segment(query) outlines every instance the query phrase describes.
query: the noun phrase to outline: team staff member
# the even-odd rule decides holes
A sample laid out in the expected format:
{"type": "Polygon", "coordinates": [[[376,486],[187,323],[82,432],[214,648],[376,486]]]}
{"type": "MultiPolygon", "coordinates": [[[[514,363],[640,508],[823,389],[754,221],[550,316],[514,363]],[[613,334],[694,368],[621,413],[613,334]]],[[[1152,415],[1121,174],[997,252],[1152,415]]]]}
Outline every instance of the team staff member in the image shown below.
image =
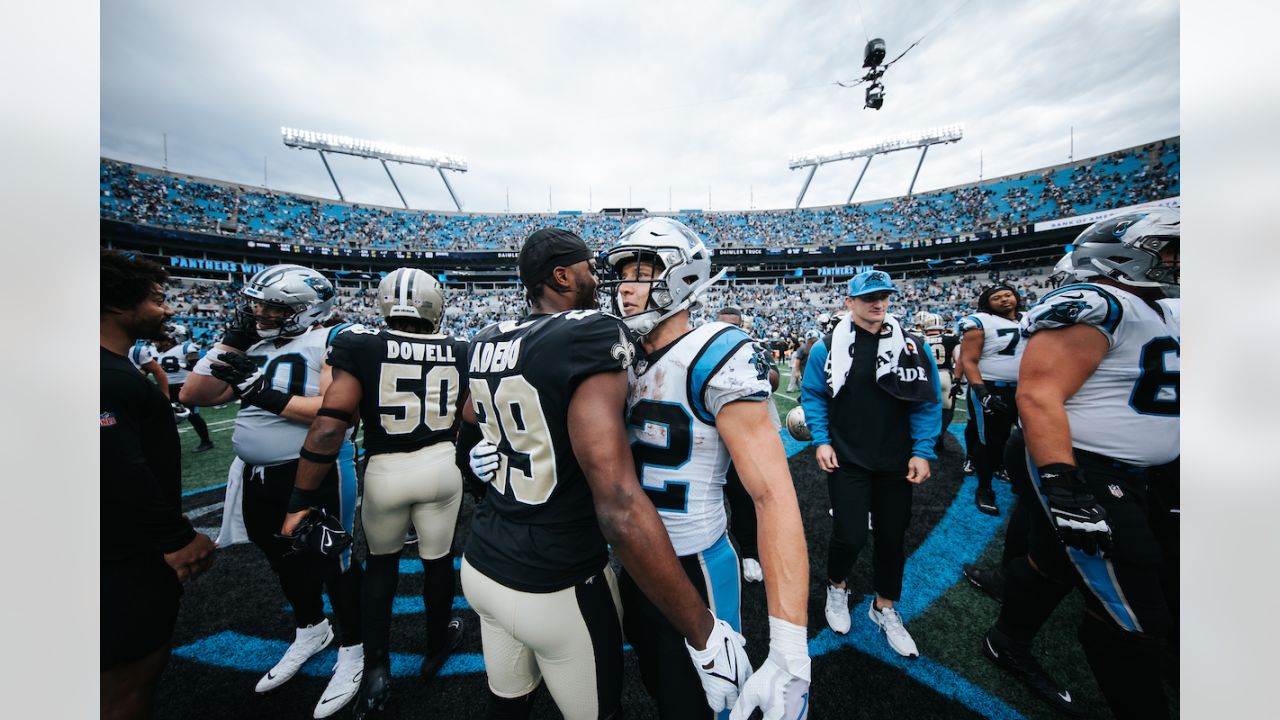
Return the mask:
{"type": "Polygon", "coordinates": [[[833,631],[843,634],[850,630],[848,574],[867,539],[870,512],[875,535],[873,566],[875,596],[868,617],[882,629],[892,650],[905,657],[918,657],[917,647],[893,605],[900,599],[905,556],[904,541],[910,518],[913,485],[929,480],[936,439],[942,427],[938,371],[924,338],[906,333],[898,320],[887,313],[891,296],[898,292],[885,271],[863,271],[849,281],[845,303],[849,313],[823,341],[814,344],[800,393],[820,469],[827,473],[834,523],[829,550],[826,618],[833,631]]]}
{"type": "Polygon", "coordinates": [[[1016,393],[1019,363],[1023,348],[1019,328],[1021,298],[1013,288],[1004,284],[996,284],[983,290],[978,299],[979,312],[963,318],[959,325],[962,337],[961,369],[969,384],[968,409],[975,422],[978,438],[978,448],[973,453],[978,484],[975,494],[975,503],[980,512],[990,515],[998,515],[999,511],[991,483],[993,474],[1003,466],[1004,447],[1013,426],[1017,421],[1016,393]]]}
{"type": "Polygon", "coordinates": [[[112,251],[103,251],[100,262],[100,338],[101,628],[100,697],[102,718],[149,718],[154,690],[170,655],[169,644],[176,620],[182,583],[208,569],[213,561],[213,541],[195,531],[181,512],[181,447],[170,401],[132,365],[126,356],[136,339],[159,339],[165,337],[165,321],[174,314],[165,302],[164,287],[168,274],[154,262],[132,259],[112,251]]]}
{"type": "Polygon", "coordinates": [[[1023,319],[1023,331],[1029,338],[1019,377],[1018,401],[1023,420],[1030,478],[1047,522],[1032,523],[1029,554],[1010,563],[1000,618],[984,640],[983,652],[1059,709],[1068,709],[1071,694],[1055,686],[1029,652],[1032,639],[1061,599],[1075,586],[1083,594],[1086,612],[1079,630],[1080,644],[1102,692],[1116,718],[1168,718],[1169,708],[1161,678],[1162,644],[1173,624],[1162,582],[1160,541],[1149,516],[1148,484],[1177,482],[1165,473],[1179,455],[1180,396],[1180,323],[1178,291],[1180,212],[1162,208],[1125,214],[1091,225],[1071,246],[1074,274],[1086,282],[1066,285],[1049,294],[1023,319]]]}

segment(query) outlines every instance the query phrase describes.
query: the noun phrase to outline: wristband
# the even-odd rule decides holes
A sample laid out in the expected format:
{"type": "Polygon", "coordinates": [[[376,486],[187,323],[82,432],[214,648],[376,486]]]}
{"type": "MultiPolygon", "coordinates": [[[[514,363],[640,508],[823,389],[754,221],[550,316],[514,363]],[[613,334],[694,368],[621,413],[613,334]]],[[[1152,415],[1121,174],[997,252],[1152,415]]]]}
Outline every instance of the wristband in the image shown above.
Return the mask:
{"type": "Polygon", "coordinates": [[[344,422],[350,425],[354,419],[352,413],[337,408],[321,407],[316,413],[317,417],[321,416],[334,418],[344,422]]]}
{"type": "Polygon", "coordinates": [[[806,636],[806,628],[769,615],[768,619],[770,632],[769,655],[773,657],[783,658],[788,657],[808,657],[808,646],[806,636]]]}
{"type": "Polygon", "coordinates": [[[285,409],[292,395],[271,388],[267,388],[255,393],[250,397],[241,397],[242,402],[259,407],[277,415],[281,415],[285,409]]]}
{"type": "Polygon", "coordinates": [[[308,490],[294,486],[287,505],[287,513],[293,513],[312,508],[322,506],[320,489],[308,490]]]}
{"type": "Polygon", "coordinates": [[[1056,487],[1082,485],[1077,467],[1064,463],[1055,463],[1038,467],[1037,472],[1041,481],[1041,485],[1056,487]]]}
{"type": "Polygon", "coordinates": [[[339,453],[335,452],[330,454],[324,454],[309,450],[304,446],[299,451],[299,455],[300,459],[304,459],[317,464],[326,464],[335,462],[338,457],[339,453]]]}

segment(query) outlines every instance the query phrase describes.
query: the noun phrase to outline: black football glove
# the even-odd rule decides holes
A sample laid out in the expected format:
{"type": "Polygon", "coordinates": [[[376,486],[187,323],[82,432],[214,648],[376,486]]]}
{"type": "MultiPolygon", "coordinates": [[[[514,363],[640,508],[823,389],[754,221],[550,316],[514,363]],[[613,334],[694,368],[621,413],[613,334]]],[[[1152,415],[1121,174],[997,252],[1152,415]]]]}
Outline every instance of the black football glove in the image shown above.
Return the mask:
{"type": "Polygon", "coordinates": [[[234,348],[243,352],[261,340],[256,328],[256,324],[252,318],[245,319],[237,311],[228,325],[223,336],[219,342],[224,345],[234,348]]]}
{"type": "Polygon", "coordinates": [[[282,413],[289,400],[290,396],[271,387],[270,380],[252,359],[239,353],[223,352],[216,356],[219,362],[211,364],[211,374],[216,378],[230,385],[243,403],[260,407],[278,415],[282,413]]]}
{"type": "Polygon", "coordinates": [[[1012,418],[1016,416],[1016,412],[1002,397],[990,393],[984,385],[973,385],[971,389],[977,398],[983,410],[992,415],[1012,418]]]}
{"type": "Polygon", "coordinates": [[[1038,468],[1041,490],[1047,502],[1051,519],[1058,535],[1064,544],[1081,550],[1088,554],[1107,553],[1111,549],[1112,532],[1107,520],[1107,512],[1097,501],[1075,467],[1064,464],[1053,464],[1038,468]]]}
{"type": "Polygon", "coordinates": [[[325,560],[335,559],[352,544],[353,540],[351,536],[345,529],[339,519],[319,508],[313,507],[291,536],[278,536],[289,541],[291,546],[291,553],[305,553],[314,558],[325,560]]]}

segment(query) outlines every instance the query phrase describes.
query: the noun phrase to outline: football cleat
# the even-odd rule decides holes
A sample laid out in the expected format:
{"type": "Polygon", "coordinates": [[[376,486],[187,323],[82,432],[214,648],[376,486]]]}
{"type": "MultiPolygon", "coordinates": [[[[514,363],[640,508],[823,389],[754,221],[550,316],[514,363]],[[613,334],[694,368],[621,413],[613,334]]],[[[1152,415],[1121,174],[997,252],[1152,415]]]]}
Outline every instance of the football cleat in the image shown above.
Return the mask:
{"type": "Polygon", "coordinates": [[[963,473],[966,475],[970,475],[974,474],[975,470],[974,462],[971,457],[966,457],[963,467],[963,473]]]}
{"type": "Polygon", "coordinates": [[[391,694],[391,676],[389,661],[367,668],[362,679],[360,688],[353,705],[353,715],[356,720],[371,720],[382,717],[391,694]]]}
{"type": "Polygon", "coordinates": [[[192,451],[193,454],[197,454],[205,452],[214,449],[214,444],[210,441],[203,441],[196,446],[192,451]]]}
{"type": "Polygon", "coordinates": [[[329,645],[334,637],[329,621],[326,619],[310,627],[297,629],[295,641],[291,644],[278,663],[259,680],[254,690],[258,693],[265,693],[285,683],[294,676],[306,661],[329,645]]]}
{"type": "Polygon", "coordinates": [[[763,573],[762,568],[758,560],[751,558],[745,558],[742,562],[742,572],[744,580],[751,583],[760,583],[763,579],[763,573]]]}
{"type": "Polygon", "coordinates": [[[896,609],[892,607],[887,607],[877,610],[873,602],[868,613],[868,618],[884,632],[889,645],[895,652],[904,657],[915,658],[919,655],[915,642],[906,629],[896,609]]]}
{"type": "Polygon", "coordinates": [[[333,675],[314,710],[313,717],[318,719],[329,717],[337,713],[353,699],[361,687],[362,683],[364,658],[363,645],[355,645],[348,647],[339,647],[333,675]]]}
{"type": "Polygon", "coordinates": [[[445,648],[432,654],[425,654],[420,669],[420,677],[427,682],[435,678],[449,657],[461,645],[463,626],[463,620],[459,617],[454,617],[448,622],[445,648]]]}
{"type": "Polygon", "coordinates": [[[1083,717],[1083,713],[1074,703],[1070,692],[1053,679],[1034,658],[1029,647],[1013,642],[993,627],[986,635],[982,642],[983,654],[1028,687],[1031,691],[1054,709],[1071,717],[1083,717]]]}
{"type": "Polygon", "coordinates": [[[1006,483],[1011,482],[1007,469],[1003,468],[999,468],[992,473],[994,478],[1006,483]]]}
{"type": "Polygon", "coordinates": [[[994,490],[978,488],[975,492],[975,503],[979,511],[988,515],[995,516],[999,516],[999,509],[997,504],[994,490]]]}
{"type": "Polygon", "coordinates": [[[851,627],[851,619],[848,605],[850,592],[847,588],[838,588],[829,584],[827,588],[827,597],[824,612],[827,621],[832,630],[838,634],[847,634],[851,627]]]}
{"type": "Polygon", "coordinates": [[[1005,579],[1001,569],[984,569],[972,564],[965,564],[962,568],[963,575],[977,589],[999,602],[1003,600],[1005,585],[1005,579]]]}

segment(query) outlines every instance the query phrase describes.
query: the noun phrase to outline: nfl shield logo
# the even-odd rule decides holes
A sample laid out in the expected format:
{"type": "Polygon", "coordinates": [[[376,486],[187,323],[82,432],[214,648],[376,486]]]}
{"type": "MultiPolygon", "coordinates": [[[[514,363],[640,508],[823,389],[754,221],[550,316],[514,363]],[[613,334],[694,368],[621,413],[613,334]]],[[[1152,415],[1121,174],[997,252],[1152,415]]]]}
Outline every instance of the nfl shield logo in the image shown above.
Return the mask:
{"type": "Polygon", "coordinates": [[[1108,487],[1112,495],[1117,498],[1123,498],[1124,494],[1118,485],[1112,484],[1108,486],[1108,487]]]}

